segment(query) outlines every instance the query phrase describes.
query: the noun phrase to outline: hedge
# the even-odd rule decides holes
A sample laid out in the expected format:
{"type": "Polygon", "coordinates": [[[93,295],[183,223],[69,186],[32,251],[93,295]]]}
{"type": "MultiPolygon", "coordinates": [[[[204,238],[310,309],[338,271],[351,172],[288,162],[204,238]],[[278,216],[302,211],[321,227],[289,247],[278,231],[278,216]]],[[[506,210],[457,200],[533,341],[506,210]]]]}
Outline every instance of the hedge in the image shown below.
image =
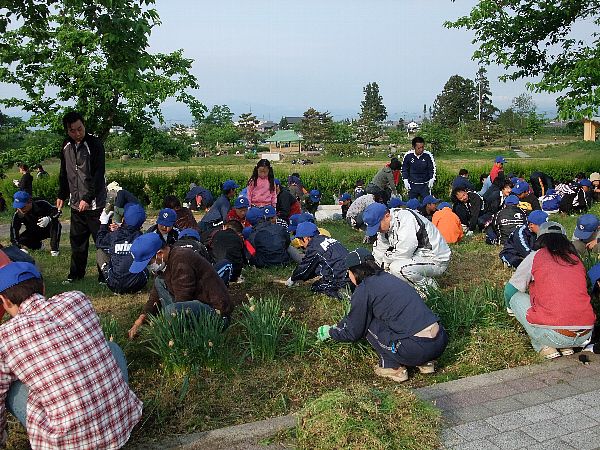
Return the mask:
{"type": "MultiPolygon", "coordinates": [[[[172,194],[183,200],[191,182],[201,185],[211,191],[215,196],[219,195],[221,183],[227,179],[233,179],[241,186],[245,186],[250,175],[248,171],[237,170],[233,171],[216,168],[200,168],[196,170],[185,169],[175,173],[142,173],[131,171],[112,172],[107,175],[108,181],[116,180],[126,189],[133,193],[146,205],[150,204],[159,208],[165,195],[172,194]]],[[[298,169],[306,189],[319,189],[322,194],[322,203],[332,205],[341,192],[352,192],[356,180],[361,179],[368,183],[376,173],[376,168],[354,168],[346,170],[332,169],[324,165],[323,166],[298,169]]],[[[540,162],[532,161],[510,161],[504,170],[527,177],[533,170],[541,170],[557,180],[570,180],[579,172],[589,173],[600,170],[600,163],[593,159],[585,159],[571,162],[559,161],[540,162]]],[[[34,197],[46,198],[53,203],[58,189],[58,176],[51,176],[44,179],[34,179],[33,188],[34,197]]],[[[450,185],[457,174],[438,163],[437,170],[437,180],[433,190],[434,195],[443,198],[448,198],[450,185]]],[[[472,181],[476,187],[480,184],[478,178],[481,173],[489,173],[490,165],[465,164],[472,181]]],[[[4,179],[0,184],[0,190],[8,201],[16,190],[10,179],[4,179]]],[[[275,175],[285,183],[288,173],[275,166],[275,175]]]]}

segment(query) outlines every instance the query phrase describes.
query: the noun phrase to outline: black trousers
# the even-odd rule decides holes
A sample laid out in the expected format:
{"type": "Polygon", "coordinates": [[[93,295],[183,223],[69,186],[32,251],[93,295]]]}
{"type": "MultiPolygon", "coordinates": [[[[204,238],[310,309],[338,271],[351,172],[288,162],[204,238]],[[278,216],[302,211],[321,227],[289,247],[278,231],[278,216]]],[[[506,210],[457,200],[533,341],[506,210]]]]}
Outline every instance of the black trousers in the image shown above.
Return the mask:
{"type": "MultiPolygon", "coordinates": [[[[100,224],[99,219],[102,209],[93,210],[89,210],[81,212],[71,209],[70,246],[71,244],[71,264],[68,278],[75,279],[82,279],[85,274],[88,256],[89,244],[89,239],[91,235],[95,244],[100,224]]],[[[98,270],[99,278],[102,278],[100,270],[98,270]]]]}
{"type": "Polygon", "coordinates": [[[52,251],[59,251],[60,238],[62,227],[58,219],[51,220],[51,221],[47,227],[43,228],[35,226],[31,228],[27,228],[23,233],[20,233],[18,241],[19,245],[20,245],[33,250],[40,250],[43,240],[50,238],[50,247],[52,251]]]}

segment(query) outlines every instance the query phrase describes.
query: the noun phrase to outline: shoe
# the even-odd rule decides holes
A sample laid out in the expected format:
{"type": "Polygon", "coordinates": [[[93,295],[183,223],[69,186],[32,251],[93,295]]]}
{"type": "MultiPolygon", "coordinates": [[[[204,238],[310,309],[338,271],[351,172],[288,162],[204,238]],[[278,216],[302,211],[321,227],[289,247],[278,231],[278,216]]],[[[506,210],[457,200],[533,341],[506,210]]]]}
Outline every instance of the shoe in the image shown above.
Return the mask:
{"type": "Polygon", "coordinates": [[[507,307],[506,310],[507,314],[511,317],[515,317],[515,315],[511,308],[507,307]]]}
{"type": "Polygon", "coordinates": [[[571,348],[563,348],[559,349],[559,351],[562,356],[568,356],[574,354],[574,350],[571,348]]]}
{"type": "Polygon", "coordinates": [[[390,368],[384,368],[377,366],[375,369],[375,374],[382,377],[388,378],[394,381],[399,382],[403,382],[408,380],[408,374],[407,370],[404,366],[400,366],[396,369],[390,368]]]}
{"type": "Polygon", "coordinates": [[[545,346],[540,350],[539,354],[545,358],[548,359],[553,359],[557,358],[561,356],[561,353],[555,348],[547,346],[545,346]]]}
{"type": "Polygon", "coordinates": [[[59,255],[60,252],[58,251],[51,251],[50,253],[52,257],[60,256],[59,255]]]}
{"type": "Polygon", "coordinates": [[[417,366],[418,369],[421,374],[431,374],[435,372],[435,363],[434,361],[430,361],[425,364],[421,366],[417,366]]]}
{"type": "Polygon", "coordinates": [[[245,278],[241,275],[239,275],[237,281],[236,279],[236,283],[243,283],[245,282],[245,278]]]}
{"type": "Polygon", "coordinates": [[[73,283],[74,281],[74,279],[70,278],[68,278],[62,281],[63,286],[64,285],[68,285],[73,283]]]}

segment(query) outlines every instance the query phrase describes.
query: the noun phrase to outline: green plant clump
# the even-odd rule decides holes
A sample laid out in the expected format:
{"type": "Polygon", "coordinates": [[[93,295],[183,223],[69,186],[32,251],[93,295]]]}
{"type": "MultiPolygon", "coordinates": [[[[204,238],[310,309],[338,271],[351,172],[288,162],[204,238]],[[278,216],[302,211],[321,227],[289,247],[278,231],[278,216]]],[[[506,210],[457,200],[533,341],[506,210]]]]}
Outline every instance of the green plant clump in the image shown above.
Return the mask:
{"type": "Polygon", "coordinates": [[[380,390],[367,387],[359,384],[344,390],[338,389],[331,391],[308,403],[298,415],[297,444],[300,449],[371,449],[375,450],[394,449],[432,449],[439,447],[438,429],[440,422],[440,415],[432,406],[421,401],[410,391],[403,389],[394,390],[390,389],[380,390]]]}

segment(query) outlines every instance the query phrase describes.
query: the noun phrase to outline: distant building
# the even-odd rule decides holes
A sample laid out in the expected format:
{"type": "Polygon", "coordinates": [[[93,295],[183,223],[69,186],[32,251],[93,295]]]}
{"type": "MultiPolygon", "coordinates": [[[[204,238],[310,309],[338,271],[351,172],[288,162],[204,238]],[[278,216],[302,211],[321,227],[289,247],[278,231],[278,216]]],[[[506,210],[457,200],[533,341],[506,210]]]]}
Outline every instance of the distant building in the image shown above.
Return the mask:
{"type": "Polygon", "coordinates": [[[415,133],[419,131],[420,129],[420,124],[414,121],[410,121],[406,126],[406,129],[408,133],[415,133]]]}
{"type": "Polygon", "coordinates": [[[288,125],[290,128],[297,124],[300,124],[303,120],[304,118],[302,117],[286,116],[284,117],[288,124],[288,125]]]}
{"type": "Polygon", "coordinates": [[[257,128],[259,132],[263,132],[276,131],[278,128],[278,124],[275,123],[271,121],[267,121],[263,122],[262,121],[258,124],[257,128]]]}
{"type": "Polygon", "coordinates": [[[125,131],[124,127],[120,126],[114,126],[109,129],[109,133],[114,134],[120,135],[125,133],[125,131]]]}

